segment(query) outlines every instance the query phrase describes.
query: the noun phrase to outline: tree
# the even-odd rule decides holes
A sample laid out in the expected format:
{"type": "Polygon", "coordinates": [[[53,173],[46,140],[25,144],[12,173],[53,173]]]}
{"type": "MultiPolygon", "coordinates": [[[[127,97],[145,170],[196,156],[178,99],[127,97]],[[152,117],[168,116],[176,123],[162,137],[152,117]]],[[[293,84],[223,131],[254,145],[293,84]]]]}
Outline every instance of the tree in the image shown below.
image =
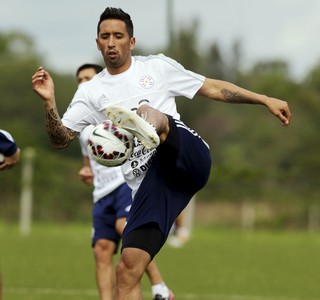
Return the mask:
{"type": "MultiPolygon", "coordinates": [[[[53,150],[45,129],[44,114],[41,101],[33,92],[31,86],[31,77],[39,65],[45,63],[39,54],[35,51],[32,40],[28,36],[21,33],[13,32],[5,34],[0,34],[0,83],[1,105],[0,113],[1,127],[12,133],[22,151],[28,147],[34,148],[36,152],[35,162],[34,199],[35,206],[34,217],[39,220],[43,218],[59,219],[73,218],[79,215],[79,210],[75,210],[72,203],[77,201],[77,207],[85,206],[90,208],[91,204],[90,189],[84,186],[78,179],[77,172],[81,162],[79,147],[75,142],[67,151],[60,152],[53,150]]],[[[16,219],[19,212],[18,202],[20,191],[20,163],[10,172],[0,175],[1,204],[0,212],[0,219],[16,219]]],[[[57,99],[62,112],[66,109],[76,88],[76,84],[73,75],[61,75],[52,73],[56,85],[57,99]]],[[[89,213],[86,219],[90,219],[89,213]]]]}

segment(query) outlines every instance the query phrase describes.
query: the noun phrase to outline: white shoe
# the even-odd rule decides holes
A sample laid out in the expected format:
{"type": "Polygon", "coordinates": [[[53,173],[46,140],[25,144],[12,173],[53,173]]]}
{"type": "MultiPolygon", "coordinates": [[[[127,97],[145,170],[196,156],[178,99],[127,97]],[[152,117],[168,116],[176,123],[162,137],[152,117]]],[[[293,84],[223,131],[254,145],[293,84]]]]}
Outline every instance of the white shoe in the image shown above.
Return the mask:
{"type": "Polygon", "coordinates": [[[160,141],[159,137],[154,127],[149,123],[134,112],[128,109],[118,106],[114,105],[110,105],[106,110],[106,114],[108,118],[116,125],[126,130],[138,138],[143,145],[148,149],[152,149],[157,147],[159,145],[160,141]]]}
{"type": "Polygon", "coordinates": [[[174,300],[174,295],[172,291],[170,290],[169,289],[169,294],[168,298],[164,298],[159,294],[158,294],[152,299],[155,300],[167,300],[165,299],[170,300],[174,300]]]}

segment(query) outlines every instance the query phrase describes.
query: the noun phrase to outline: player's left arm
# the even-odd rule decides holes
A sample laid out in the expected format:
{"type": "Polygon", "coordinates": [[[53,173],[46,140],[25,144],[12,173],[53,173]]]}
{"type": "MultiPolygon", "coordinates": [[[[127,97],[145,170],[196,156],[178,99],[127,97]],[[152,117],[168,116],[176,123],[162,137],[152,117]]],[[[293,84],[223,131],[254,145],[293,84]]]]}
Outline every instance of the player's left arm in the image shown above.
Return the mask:
{"type": "Polygon", "coordinates": [[[206,78],[204,83],[200,89],[198,90],[197,95],[203,96],[213,100],[225,102],[229,103],[248,104],[258,104],[266,106],[270,112],[278,118],[279,118],[283,125],[284,126],[288,126],[290,122],[291,117],[291,113],[287,102],[285,101],[259,94],[245,89],[228,82],[219,80],[210,79],[206,78]]]}
{"type": "Polygon", "coordinates": [[[92,171],[91,164],[90,166],[90,161],[88,156],[83,156],[83,163],[82,167],[78,172],[80,180],[84,182],[84,183],[88,185],[92,185],[93,183],[94,175],[92,171]]]}

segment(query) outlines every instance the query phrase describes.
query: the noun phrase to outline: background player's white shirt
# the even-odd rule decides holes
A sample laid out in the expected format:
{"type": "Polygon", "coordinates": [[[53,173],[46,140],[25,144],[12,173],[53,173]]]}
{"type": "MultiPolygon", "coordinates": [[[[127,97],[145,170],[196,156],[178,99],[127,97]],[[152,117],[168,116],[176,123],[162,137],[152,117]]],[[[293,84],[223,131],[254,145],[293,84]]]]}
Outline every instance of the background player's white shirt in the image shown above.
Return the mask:
{"type": "MultiPolygon", "coordinates": [[[[147,99],[152,107],[158,109],[162,112],[172,116],[176,119],[181,119],[176,109],[175,96],[184,96],[191,99],[200,88],[205,80],[204,76],[192,72],[185,69],[177,62],[165,56],[161,55],[141,56],[132,57],[132,64],[128,70],[118,75],[110,75],[105,69],[91,80],[80,85],[68,109],[62,119],[63,124],[67,127],[75,131],[81,132],[83,128],[91,124],[96,124],[106,119],[105,112],[106,107],[110,105],[117,105],[125,107],[129,109],[136,108],[141,100],[147,99]]],[[[125,178],[127,182],[132,189],[134,194],[143,178],[151,162],[152,157],[156,152],[156,150],[148,151],[142,146],[137,144],[131,157],[122,167],[125,178]]]]}
{"type": "Polygon", "coordinates": [[[88,156],[90,161],[91,168],[94,175],[94,182],[93,199],[95,203],[103,197],[107,195],[113,191],[125,182],[124,178],[122,174],[121,167],[115,167],[109,168],[99,164],[90,157],[87,150],[88,139],[94,125],[90,125],[85,128],[81,133],[79,137],[82,154],[84,156],[88,156]]]}

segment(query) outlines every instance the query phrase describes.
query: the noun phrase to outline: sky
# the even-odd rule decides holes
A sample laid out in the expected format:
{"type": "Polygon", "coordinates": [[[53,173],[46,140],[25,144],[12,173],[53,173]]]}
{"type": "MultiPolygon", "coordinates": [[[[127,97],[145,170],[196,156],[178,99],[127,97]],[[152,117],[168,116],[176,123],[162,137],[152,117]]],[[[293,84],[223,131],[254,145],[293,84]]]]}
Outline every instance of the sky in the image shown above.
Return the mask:
{"type": "MultiPolygon", "coordinates": [[[[288,62],[292,76],[297,79],[302,79],[312,68],[316,64],[320,63],[320,44],[319,40],[320,24],[320,0],[196,0],[172,0],[173,29],[177,31],[183,27],[187,27],[196,19],[199,23],[197,46],[200,51],[205,51],[213,41],[217,43],[225,53],[230,52],[233,43],[237,40],[241,41],[242,53],[242,60],[241,65],[244,69],[249,68],[258,61],[266,60],[281,59],[288,62]]],[[[78,66],[86,62],[101,62],[101,55],[95,46],[96,28],[100,15],[107,6],[120,7],[131,15],[135,28],[135,34],[137,46],[146,50],[152,54],[157,50],[165,47],[169,41],[168,36],[167,0],[53,0],[0,0],[0,32],[20,31],[27,34],[33,39],[37,51],[43,58],[43,64],[46,69],[66,73],[74,73],[78,66]]]]}

